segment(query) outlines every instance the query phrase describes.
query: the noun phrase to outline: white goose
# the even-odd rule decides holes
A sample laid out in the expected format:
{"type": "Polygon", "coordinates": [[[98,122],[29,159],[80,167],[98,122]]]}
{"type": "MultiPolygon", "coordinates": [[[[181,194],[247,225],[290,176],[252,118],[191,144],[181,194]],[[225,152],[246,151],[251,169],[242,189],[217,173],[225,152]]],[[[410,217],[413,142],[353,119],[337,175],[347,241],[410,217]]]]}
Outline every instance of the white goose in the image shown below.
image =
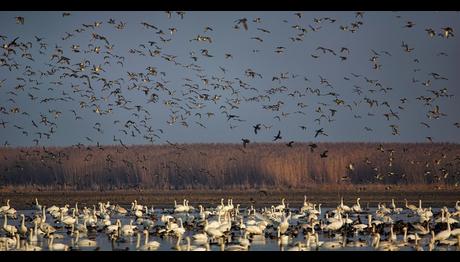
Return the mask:
{"type": "Polygon", "coordinates": [[[136,210],[143,210],[144,208],[144,206],[143,205],[139,205],[137,201],[138,200],[134,200],[134,202],[133,209],[136,210]]]}
{"type": "Polygon", "coordinates": [[[429,224],[428,222],[425,229],[425,227],[424,227],[420,224],[413,224],[413,227],[417,230],[416,233],[420,235],[426,235],[430,233],[429,224]]]}
{"type": "Polygon", "coordinates": [[[280,227],[278,227],[277,232],[278,241],[278,245],[287,246],[289,243],[289,236],[281,234],[280,227]]]}
{"type": "Polygon", "coordinates": [[[66,215],[65,217],[63,212],[60,213],[60,219],[62,223],[66,226],[70,226],[74,224],[75,224],[76,220],[75,215],[76,210],[74,208],[72,216],[66,215]]]}
{"type": "Polygon", "coordinates": [[[35,203],[34,208],[39,211],[43,210],[42,209],[42,207],[39,203],[37,198],[35,198],[35,203]]]}
{"type": "Polygon", "coordinates": [[[279,211],[283,211],[285,209],[286,205],[285,204],[285,200],[286,199],[282,198],[282,204],[279,205],[275,207],[275,210],[279,211]]]}
{"type": "Polygon", "coordinates": [[[423,247],[420,246],[418,241],[420,240],[420,236],[419,238],[417,233],[415,233],[415,243],[413,249],[416,251],[424,251],[423,247]]]}
{"type": "Polygon", "coordinates": [[[380,234],[378,233],[377,232],[373,242],[375,243],[374,248],[378,250],[385,251],[398,251],[399,249],[400,248],[390,241],[380,241],[380,234]]]}
{"type": "Polygon", "coordinates": [[[224,198],[221,198],[220,206],[219,204],[215,209],[219,214],[219,211],[223,210],[223,209],[225,206],[224,202],[224,198]]]}
{"type": "Polygon", "coordinates": [[[338,220],[327,225],[322,228],[322,230],[329,231],[335,231],[339,229],[343,226],[344,222],[342,216],[340,216],[338,220]]]}
{"type": "Polygon", "coordinates": [[[404,234],[404,242],[413,241],[418,241],[422,239],[418,236],[418,234],[417,233],[413,234],[409,234],[409,235],[407,234],[408,230],[408,228],[406,227],[403,228],[404,234]]]}
{"type": "MultiPolygon", "coordinates": [[[[434,231],[430,231],[432,232],[432,239],[435,241],[440,241],[445,240],[449,238],[451,234],[451,230],[450,223],[447,223],[447,229],[440,232],[435,235],[435,233],[434,231]]],[[[447,215],[447,219],[449,216],[450,215],[447,215]]]]}
{"type": "Polygon", "coordinates": [[[392,200],[391,206],[393,210],[394,213],[399,214],[404,210],[401,208],[397,208],[395,204],[394,197],[392,200]]]}
{"type": "Polygon", "coordinates": [[[168,226],[170,226],[170,231],[172,231],[176,236],[183,235],[185,232],[185,228],[183,226],[182,218],[178,218],[178,220],[179,224],[173,223],[168,223],[168,226]]]}
{"type": "Polygon", "coordinates": [[[253,235],[262,235],[264,230],[263,229],[263,228],[257,225],[249,225],[251,226],[247,226],[245,230],[250,234],[253,235]]]}
{"type": "Polygon", "coordinates": [[[143,212],[140,210],[138,209],[134,211],[134,216],[135,214],[136,218],[142,218],[143,216],[143,212]]]}
{"type": "Polygon", "coordinates": [[[21,216],[21,224],[19,229],[19,233],[24,236],[25,236],[28,231],[27,227],[25,225],[25,215],[23,214],[19,215],[21,216]]]}
{"type": "Polygon", "coordinates": [[[394,226],[392,223],[390,227],[390,233],[389,240],[390,242],[394,242],[397,240],[397,236],[398,235],[394,234],[394,226]]]}
{"type": "Polygon", "coordinates": [[[156,241],[150,241],[149,243],[149,234],[148,230],[144,230],[143,233],[145,238],[144,243],[144,245],[139,247],[139,245],[140,237],[139,239],[140,234],[138,232],[138,241],[137,248],[138,250],[149,251],[153,251],[157,250],[160,246],[160,243],[156,241]]]}
{"type": "Polygon", "coordinates": [[[287,230],[289,227],[289,221],[290,213],[288,217],[287,217],[284,215],[283,221],[280,223],[278,228],[279,228],[281,234],[284,234],[287,230]]]}
{"type": "Polygon", "coordinates": [[[134,230],[137,229],[137,226],[133,226],[133,221],[131,218],[129,225],[123,225],[121,228],[121,234],[124,236],[133,236],[134,234],[134,230]]]}
{"type": "Polygon", "coordinates": [[[405,204],[406,208],[410,209],[411,211],[416,212],[417,208],[416,206],[412,204],[408,204],[408,202],[406,198],[405,200],[405,204]]]}
{"type": "Polygon", "coordinates": [[[190,247],[190,238],[188,237],[187,236],[186,241],[188,238],[187,244],[183,245],[181,245],[182,235],[179,235],[177,239],[177,241],[174,247],[172,248],[179,251],[187,251],[190,247]]]}
{"type": "Polygon", "coordinates": [[[17,239],[17,250],[24,251],[42,251],[42,248],[39,246],[31,244],[27,242],[25,242],[24,246],[20,247],[20,239],[19,235],[16,235],[17,239]]]}
{"type": "Polygon", "coordinates": [[[372,215],[370,214],[368,214],[368,224],[364,224],[364,223],[353,225],[353,227],[356,231],[357,234],[358,232],[362,231],[367,228],[371,228],[372,226],[371,222],[372,218],[372,215]]]}
{"type": "Polygon", "coordinates": [[[12,225],[8,225],[7,220],[7,216],[5,213],[4,218],[4,220],[3,229],[6,233],[12,236],[14,236],[18,231],[16,227],[12,225]]]}
{"type": "Polygon", "coordinates": [[[351,210],[351,208],[349,206],[345,205],[344,206],[343,198],[342,196],[339,208],[340,209],[345,212],[350,212],[351,210]]]}
{"type": "Polygon", "coordinates": [[[303,205],[300,210],[302,213],[308,211],[313,208],[313,204],[308,202],[307,201],[307,197],[308,196],[304,195],[304,200],[303,205]]]}
{"type": "Polygon", "coordinates": [[[106,231],[108,235],[109,234],[116,233],[121,226],[121,222],[120,219],[117,219],[115,224],[114,225],[110,225],[106,227],[106,231]]]}
{"type": "Polygon", "coordinates": [[[76,238],[75,240],[76,246],[81,247],[95,247],[97,246],[97,242],[96,241],[85,238],[86,239],[81,239],[79,238],[80,234],[79,230],[74,233],[76,234],[76,238]]]}
{"type": "Polygon", "coordinates": [[[0,209],[0,213],[4,213],[8,210],[10,209],[10,201],[11,200],[7,199],[6,204],[5,206],[1,206],[0,209]]]}
{"type": "Polygon", "coordinates": [[[38,239],[36,231],[37,229],[37,224],[35,224],[35,230],[34,228],[30,228],[29,231],[29,243],[34,243],[38,242],[38,239]]]}
{"type": "Polygon", "coordinates": [[[187,212],[186,199],[184,199],[182,205],[178,205],[175,199],[174,204],[175,208],[174,211],[176,213],[180,213],[187,212]]]}
{"type": "Polygon", "coordinates": [[[49,245],[48,243],[49,250],[54,251],[67,251],[69,250],[69,246],[62,243],[54,243],[54,239],[55,237],[54,235],[50,235],[49,240],[49,245]]]}
{"type": "Polygon", "coordinates": [[[213,227],[209,227],[208,225],[208,221],[206,219],[205,221],[205,225],[204,230],[210,237],[214,239],[219,238],[223,236],[223,232],[213,227]]]}
{"type": "Polygon", "coordinates": [[[124,208],[118,205],[116,205],[114,209],[114,211],[122,215],[126,215],[128,213],[127,209],[124,208]]]}
{"type": "MultiPolygon", "coordinates": [[[[58,211],[60,211],[60,208],[58,206],[54,205],[46,209],[46,212],[50,213],[58,211]]],[[[44,208],[46,208],[45,206],[44,208]]]]}
{"type": "Polygon", "coordinates": [[[316,204],[313,205],[313,209],[310,209],[309,212],[310,215],[317,215],[315,216],[321,215],[322,211],[321,213],[321,204],[322,206],[321,202],[318,206],[318,209],[316,209],[316,204]]]}
{"type": "Polygon", "coordinates": [[[7,237],[0,237],[0,248],[5,248],[3,249],[7,250],[14,247],[16,244],[16,239],[14,236],[13,238],[7,237]]]}
{"type": "Polygon", "coordinates": [[[360,203],[359,204],[360,198],[358,197],[356,201],[356,204],[351,207],[353,208],[351,208],[353,212],[358,213],[362,212],[362,209],[360,203]]]}
{"type": "Polygon", "coordinates": [[[451,230],[451,236],[452,236],[456,237],[460,235],[460,228],[456,228],[456,229],[451,230]]]}
{"type": "Polygon", "coordinates": [[[422,201],[423,200],[419,199],[419,205],[417,209],[416,208],[416,213],[419,214],[420,214],[425,211],[424,210],[422,207],[422,201]]]}
{"type": "Polygon", "coordinates": [[[206,233],[196,233],[198,234],[194,234],[192,237],[195,244],[202,245],[208,242],[208,237],[206,233]]]}

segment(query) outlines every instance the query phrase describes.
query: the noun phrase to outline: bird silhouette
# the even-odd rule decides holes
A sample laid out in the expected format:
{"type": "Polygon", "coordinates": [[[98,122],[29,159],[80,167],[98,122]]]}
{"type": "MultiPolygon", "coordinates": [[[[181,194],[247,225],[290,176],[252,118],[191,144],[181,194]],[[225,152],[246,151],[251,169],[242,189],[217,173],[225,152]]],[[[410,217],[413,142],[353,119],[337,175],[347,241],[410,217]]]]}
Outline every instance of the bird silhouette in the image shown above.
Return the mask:
{"type": "Polygon", "coordinates": [[[243,139],[245,138],[242,139],[243,145],[244,149],[245,148],[247,144],[251,143],[250,142],[250,140],[248,139],[243,139]]]}
{"type": "Polygon", "coordinates": [[[281,135],[281,131],[279,130],[277,135],[274,137],[273,141],[276,141],[282,139],[281,135]]]}
{"type": "Polygon", "coordinates": [[[257,134],[258,130],[261,130],[261,124],[257,124],[253,126],[254,129],[254,133],[257,134]]]}
{"type": "Polygon", "coordinates": [[[330,151],[326,150],[324,151],[320,154],[321,159],[322,158],[327,158],[328,156],[328,152],[330,151]]]}

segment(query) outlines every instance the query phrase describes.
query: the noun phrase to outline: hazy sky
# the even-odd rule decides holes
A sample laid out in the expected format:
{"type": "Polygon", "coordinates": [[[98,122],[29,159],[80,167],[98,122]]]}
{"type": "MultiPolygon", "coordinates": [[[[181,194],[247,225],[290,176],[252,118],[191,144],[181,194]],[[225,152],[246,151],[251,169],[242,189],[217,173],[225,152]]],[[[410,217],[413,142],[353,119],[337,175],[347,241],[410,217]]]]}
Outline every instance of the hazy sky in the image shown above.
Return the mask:
{"type": "Polygon", "coordinates": [[[8,66],[0,66],[0,81],[5,80],[0,87],[0,105],[7,113],[0,113],[0,122],[8,122],[4,129],[0,124],[0,142],[16,146],[35,145],[34,139],[39,139],[39,145],[56,145],[89,144],[88,136],[94,143],[113,144],[114,135],[126,144],[140,144],[151,143],[142,136],[156,134],[154,143],[177,142],[241,142],[241,137],[256,142],[269,142],[280,129],[284,141],[315,141],[426,142],[429,135],[436,141],[460,142],[460,129],[453,125],[459,121],[460,41],[456,31],[460,25],[460,12],[365,12],[362,18],[356,17],[355,12],[302,12],[301,19],[292,12],[189,12],[181,19],[175,12],[170,19],[165,12],[71,12],[70,16],[63,17],[61,12],[0,12],[1,35],[8,37],[1,40],[3,46],[19,36],[18,42],[26,43],[30,41],[33,47],[24,52],[32,54],[33,62],[22,56],[23,52],[16,46],[16,54],[10,54],[8,63],[18,63],[20,68],[9,71],[8,66]],[[103,81],[91,80],[93,89],[89,92],[84,79],[60,76],[71,71],[58,66],[79,70],[76,64],[87,59],[92,64],[84,71],[76,75],[90,74],[93,65],[101,65],[104,70],[99,76],[109,80],[124,79],[120,84],[104,90],[103,81]],[[123,67],[114,56],[104,60],[104,41],[90,39],[93,32],[106,37],[113,46],[112,54],[125,57],[123,67]],[[147,82],[129,80],[127,72],[148,73],[147,66],[155,67],[158,73],[147,82]],[[50,60],[57,44],[62,49],[64,57],[70,58],[70,65],[57,64],[57,59],[50,60]],[[186,83],[198,85],[196,91],[201,94],[218,95],[220,100],[202,100],[194,93],[190,93],[186,83]],[[115,94],[109,94],[119,87],[131,111],[115,105],[115,94]],[[148,99],[142,89],[130,88],[134,85],[147,87],[150,93],[158,94],[158,103],[147,103],[148,99]],[[41,114],[56,124],[49,139],[44,136],[40,139],[38,132],[49,133],[50,125],[41,123],[41,114]],[[437,104],[444,115],[436,119],[428,119],[427,115],[437,104]],[[234,29],[235,20],[247,17],[249,29],[234,29]],[[445,26],[453,28],[454,37],[446,38],[438,35],[445,26]],[[252,126],[258,123],[273,127],[254,134],[252,126]],[[210,36],[213,43],[192,41],[197,35],[210,36]],[[341,26],[351,27],[358,21],[363,22],[355,32],[341,30],[341,26]],[[262,106],[275,104],[283,100],[279,111],[266,110],[262,106]],[[158,48],[149,45],[147,41],[155,41],[161,54],[153,57],[148,53],[158,48]],[[101,47],[101,53],[87,52],[88,44],[101,47]],[[390,108],[400,117],[387,120],[383,114],[390,112],[390,108]],[[315,130],[322,127],[328,135],[314,138],[315,130]],[[242,121],[228,120],[224,111],[239,116],[242,121]],[[183,66],[193,64],[201,66],[202,72],[197,72],[183,66]],[[81,24],[94,24],[95,20],[103,23],[97,28],[86,28],[81,24]],[[113,109],[109,114],[100,115],[94,111],[96,106],[102,110],[113,109]],[[42,37],[48,48],[41,48],[34,36],[42,37]],[[133,121],[141,134],[131,127],[123,127],[128,120],[133,121]],[[392,135],[391,123],[399,126],[399,135],[392,135]],[[245,74],[248,68],[262,76],[249,77],[245,74]],[[163,55],[173,55],[178,65],[164,59],[163,55]],[[230,81],[234,90],[219,88],[218,84],[224,85],[230,81]],[[317,50],[320,46],[333,50],[337,55],[317,50]],[[419,97],[432,97],[431,105],[426,105],[419,97]],[[144,28],[142,21],[156,26],[159,30],[144,28]],[[365,98],[378,101],[379,105],[370,107],[365,98]],[[24,25],[16,23],[15,16],[25,17],[24,25]],[[405,53],[402,41],[415,50],[405,53]],[[433,78],[432,71],[449,80],[441,80],[433,78]],[[40,101],[47,98],[66,98],[45,103],[40,101]],[[27,64],[36,75],[25,75],[27,64]],[[287,79],[273,80],[274,75],[278,77],[285,72],[287,79]],[[53,75],[46,74],[53,66],[59,70],[53,75]],[[177,121],[171,125],[166,122],[175,114],[177,121]],[[426,28],[432,28],[437,36],[430,37],[426,28]],[[285,47],[283,54],[275,53],[276,47],[285,47]],[[130,48],[142,51],[145,56],[130,52],[130,48]],[[71,50],[73,44],[79,45],[80,53],[71,50]],[[137,111],[135,105],[140,105],[149,112],[137,111]],[[210,57],[203,56],[200,49],[207,49],[210,57]],[[155,88],[157,81],[169,90],[155,88]],[[267,93],[270,89],[279,90],[281,86],[284,92],[267,93]],[[330,87],[321,82],[320,76],[328,80],[330,87]],[[241,87],[237,78],[248,84],[246,88],[241,87]],[[167,106],[164,101],[175,101],[177,105],[167,106]],[[114,28],[121,22],[126,23],[123,29],[114,28]],[[190,109],[192,102],[204,107],[190,109]],[[238,108],[231,108],[227,101],[235,105],[240,100],[238,108]],[[411,28],[405,27],[408,21],[415,23],[411,28]],[[74,35],[64,41],[67,31],[74,35]],[[73,110],[83,119],[75,120],[73,110]],[[232,54],[233,59],[226,59],[224,53],[232,54]],[[85,32],[74,32],[78,28],[85,28],[85,32]],[[262,32],[256,28],[268,29],[270,33],[262,32]],[[328,19],[314,20],[327,17],[335,19],[333,23],[328,19]],[[55,119],[53,111],[62,112],[55,119]],[[197,62],[190,57],[194,50],[197,62]],[[82,100],[89,106],[80,108],[82,100]],[[338,110],[333,117],[329,109],[338,110]],[[108,24],[110,18],[115,19],[115,24],[108,24]],[[95,126],[96,122],[100,123],[100,133],[95,126]],[[336,105],[335,98],[345,102],[336,105]],[[21,112],[10,112],[18,106],[21,112]],[[203,32],[208,25],[213,31],[203,32]],[[364,77],[378,82],[368,83],[364,77]],[[446,94],[436,98],[435,92],[446,94]],[[177,28],[172,35],[168,28],[177,28]],[[342,47],[348,48],[349,52],[341,52],[342,47]],[[259,100],[268,94],[271,99],[259,100]],[[206,112],[211,112],[215,115],[208,118],[206,112]],[[263,42],[250,38],[259,36],[263,42]],[[423,126],[420,122],[426,122],[431,128],[423,126]],[[324,114],[319,123],[314,120],[324,114]],[[332,91],[336,96],[324,95],[332,91]],[[319,88],[320,96],[313,93],[319,88]],[[202,123],[206,128],[199,126],[196,121],[202,123]],[[252,22],[256,18],[260,18],[260,22],[252,22]],[[382,66],[374,70],[374,64],[382,66]],[[160,38],[171,40],[164,43],[160,38]],[[351,73],[362,75],[355,78],[351,73]],[[348,57],[342,62],[340,56],[348,57]],[[259,101],[249,99],[257,96],[259,101]],[[60,81],[62,85],[50,83],[60,81]],[[208,85],[201,79],[208,79],[208,85]],[[374,131],[366,131],[366,126],[374,131]],[[161,29],[165,35],[158,34],[161,29]],[[219,67],[225,68],[225,74],[219,67]],[[375,56],[376,62],[370,61],[375,56]],[[33,126],[32,119],[38,127],[33,126]]]}

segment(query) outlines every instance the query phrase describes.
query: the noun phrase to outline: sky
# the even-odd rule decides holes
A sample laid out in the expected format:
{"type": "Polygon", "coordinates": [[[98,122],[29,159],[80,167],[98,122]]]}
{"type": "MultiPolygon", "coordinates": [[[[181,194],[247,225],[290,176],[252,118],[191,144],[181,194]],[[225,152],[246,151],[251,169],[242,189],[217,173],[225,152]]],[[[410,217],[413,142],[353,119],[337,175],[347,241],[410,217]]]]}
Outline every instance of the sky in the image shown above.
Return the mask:
{"type": "Polygon", "coordinates": [[[0,12],[0,41],[3,46],[19,36],[17,42],[33,44],[26,51],[14,46],[15,54],[2,55],[0,71],[0,144],[12,146],[66,146],[78,144],[119,144],[119,138],[124,144],[203,143],[240,143],[242,138],[257,142],[270,142],[280,130],[282,138],[279,142],[427,142],[430,136],[434,142],[460,142],[460,129],[453,124],[460,122],[459,87],[460,41],[456,31],[460,24],[460,12],[365,12],[361,18],[354,12],[303,12],[300,18],[292,12],[209,12],[187,11],[182,18],[174,12],[170,18],[165,12],[72,12],[64,17],[61,12],[0,12]],[[147,81],[129,79],[128,72],[148,74],[148,66],[156,68],[157,75],[149,75],[147,81]],[[92,33],[104,36],[113,47],[109,55],[103,40],[90,38],[92,33]],[[237,19],[247,18],[248,29],[234,28],[237,19]],[[73,69],[78,77],[86,74],[92,77],[90,90],[84,78],[69,77],[73,69]],[[105,86],[96,77],[119,81],[120,85],[105,86]],[[452,27],[454,36],[446,38],[439,35],[445,27],[452,27]],[[192,41],[197,35],[210,36],[213,42],[192,41]],[[442,114],[436,119],[426,117],[437,106],[442,114]],[[90,72],[93,65],[101,65],[104,71],[97,75],[90,72]],[[116,104],[116,88],[125,102],[125,107],[116,104]],[[83,71],[79,71],[78,63],[87,59],[90,65],[83,71]],[[147,103],[152,92],[159,96],[157,103],[147,103]],[[265,109],[281,100],[279,111],[265,109]],[[354,33],[341,28],[359,23],[354,33]],[[393,111],[398,117],[387,120],[384,114],[393,111]],[[42,49],[34,36],[42,38],[47,47],[42,49]],[[69,65],[57,62],[62,56],[70,59],[69,65]],[[203,99],[203,94],[219,97],[216,101],[203,99]],[[328,134],[315,137],[315,131],[321,128],[328,134]],[[10,69],[4,63],[18,63],[18,69],[10,69]],[[379,105],[370,107],[365,99],[378,101],[379,105]],[[99,27],[90,28],[81,25],[93,25],[97,20],[102,22],[99,27]],[[253,78],[245,73],[249,69],[260,75],[253,78]],[[159,50],[160,56],[150,56],[148,50],[159,50]],[[426,28],[432,28],[437,34],[430,38],[426,28]],[[175,56],[176,64],[163,58],[169,55],[175,56]],[[96,46],[102,47],[99,54],[89,51],[96,46]],[[321,51],[318,47],[330,48],[335,54],[321,51]],[[262,127],[256,135],[253,126],[260,123],[262,127]],[[391,125],[396,125],[400,134],[393,134],[391,125]],[[17,16],[24,17],[24,25],[16,22],[17,16]],[[153,25],[159,29],[145,28],[142,22],[153,25]],[[72,52],[72,45],[79,45],[79,53],[72,52]],[[207,49],[210,57],[202,56],[201,49],[207,49]],[[34,61],[24,58],[23,53],[30,53],[34,61]],[[429,97],[433,100],[427,105],[421,97],[429,97]],[[405,52],[402,42],[414,50],[405,52]],[[435,79],[430,73],[436,73],[445,79],[435,79]],[[276,53],[277,47],[284,47],[283,53],[276,53]],[[239,117],[228,120],[227,115],[235,115],[239,117]],[[56,45],[64,52],[56,54],[56,45]],[[409,20],[416,25],[406,28],[409,20]],[[55,126],[43,121],[42,115],[55,126]],[[174,115],[178,121],[169,124],[174,115]],[[74,35],[64,40],[67,32],[74,35]],[[177,28],[176,32],[170,33],[169,28],[177,28]],[[224,54],[231,54],[233,58],[226,58],[224,54]],[[10,112],[14,108],[19,108],[19,112],[10,112]],[[56,98],[44,103],[45,98],[56,98]],[[96,113],[96,108],[107,113],[96,113]],[[122,22],[123,28],[115,28],[122,22]],[[187,84],[196,85],[193,90],[187,84]],[[114,18],[115,24],[107,23],[114,18]],[[194,66],[202,71],[191,70],[194,66]],[[157,42],[151,47],[149,41],[157,42]],[[287,79],[277,80],[282,75],[287,79]],[[136,105],[146,110],[137,110],[136,105]],[[349,50],[341,52],[343,46],[349,50]],[[261,42],[252,37],[262,38],[261,42]]]}

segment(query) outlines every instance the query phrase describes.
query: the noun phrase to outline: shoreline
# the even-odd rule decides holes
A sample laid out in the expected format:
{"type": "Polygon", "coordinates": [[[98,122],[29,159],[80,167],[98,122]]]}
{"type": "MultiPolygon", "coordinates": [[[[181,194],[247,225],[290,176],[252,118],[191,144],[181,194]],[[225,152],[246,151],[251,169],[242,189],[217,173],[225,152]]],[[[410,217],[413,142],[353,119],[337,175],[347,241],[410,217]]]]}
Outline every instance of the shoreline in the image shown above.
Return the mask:
{"type": "Polygon", "coordinates": [[[225,204],[228,198],[233,198],[234,205],[238,203],[243,207],[248,207],[252,204],[257,207],[278,205],[284,197],[291,207],[301,207],[305,194],[309,202],[322,203],[322,207],[334,207],[338,205],[342,196],[346,205],[354,204],[357,197],[361,197],[361,205],[366,206],[368,202],[370,206],[375,206],[379,203],[390,204],[393,197],[397,206],[405,206],[404,198],[411,203],[418,205],[418,199],[422,200],[424,206],[453,206],[460,198],[460,190],[447,189],[443,190],[393,190],[389,191],[379,190],[368,191],[346,190],[307,189],[279,190],[266,189],[262,190],[251,189],[245,191],[241,190],[172,190],[168,191],[148,190],[75,191],[32,191],[0,192],[0,201],[1,205],[9,198],[13,207],[17,209],[28,209],[32,207],[37,197],[40,204],[48,206],[68,204],[72,206],[78,201],[80,207],[96,205],[100,202],[108,202],[128,206],[136,199],[140,203],[158,208],[172,207],[175,199],[179,203],[185,198],[189,200],[191,205],[196,207],[200,204],[207,206],[215,206],[219,204],[223,197],[225,204]]]}

